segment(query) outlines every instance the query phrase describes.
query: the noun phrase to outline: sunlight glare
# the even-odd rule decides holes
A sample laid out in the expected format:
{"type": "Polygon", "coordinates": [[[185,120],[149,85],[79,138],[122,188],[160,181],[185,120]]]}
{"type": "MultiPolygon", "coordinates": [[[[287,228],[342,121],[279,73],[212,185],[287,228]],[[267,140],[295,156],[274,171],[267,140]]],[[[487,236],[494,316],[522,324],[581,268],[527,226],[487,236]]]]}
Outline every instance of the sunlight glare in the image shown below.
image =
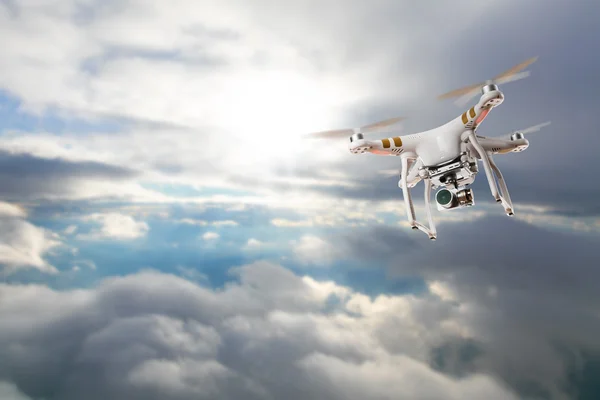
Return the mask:
{"type": "Polygon", "coordinates": [[[316,80],[293,72],[271,71],[248,73],[230,81],[227,89],[222,98],[225,102],[224,112],[219,118],[235,137],[237,150],[243,149],[244,154],[251,151],[254,158],[261,162],[280,162],[290,158],[290,153],[296,153],[314,144],[301,136],[316,130],[327,129],[335,118],[332,110],[340,106],[338,102],[342,96],[316,80]]]}

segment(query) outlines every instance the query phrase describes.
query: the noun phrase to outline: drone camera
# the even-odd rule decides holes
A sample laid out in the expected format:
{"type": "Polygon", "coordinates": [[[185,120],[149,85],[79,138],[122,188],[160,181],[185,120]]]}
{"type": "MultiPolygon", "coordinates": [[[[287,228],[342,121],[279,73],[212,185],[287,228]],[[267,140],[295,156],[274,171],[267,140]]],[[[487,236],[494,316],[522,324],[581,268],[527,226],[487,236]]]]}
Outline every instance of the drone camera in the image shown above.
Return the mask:
{"type": "Polygon", "coordinates": [[[437,208],[441,211],[459,208],[460,207],[473,206],[474,200],[472,189],[465,189],[454,191],[444,188],[437,192],[436,197],[437,208]]]}

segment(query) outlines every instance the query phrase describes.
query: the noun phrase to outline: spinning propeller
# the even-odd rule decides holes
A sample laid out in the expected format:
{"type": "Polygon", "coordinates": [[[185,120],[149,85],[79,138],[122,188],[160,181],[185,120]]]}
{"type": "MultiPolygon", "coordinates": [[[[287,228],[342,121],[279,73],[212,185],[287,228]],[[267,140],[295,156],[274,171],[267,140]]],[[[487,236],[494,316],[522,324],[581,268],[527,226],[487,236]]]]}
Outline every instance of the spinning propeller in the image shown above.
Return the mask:
{"type": "Polygon", "coordinates": [[[530,75],[528,71],[520,72],[536,61],[538,57],[533,57],[513,67],[492,79],[487,81],[468,86],[448,92],[438,97],[439,100],[457,97],[459,98],[454,103],[462,107],[478,94],[480,89],[485,85],[494,84],[498,85],[522,79],[530,75]]]}
{"type": "Polygon", "coordinates": [[[551,124],[551,122],[549,121],[547,122],[536,125],[530,127],[522,130],[517,130],[516,132],[523,134],[527,134],[539,131],[542,128],[547,126],[551,124]]]}
{"type": "Polygon", "coordinates": [[[503,135],[500,139],[508,140],[513,138],[514,135],[519,134],[521,135],[521,137],[526,134],[528,134],[539,131],[542,128],[547,126],[551,124],[551,122],[550,121],[529,127],[525,129],[520,130],[516,130],[507,135],[503,135]]]}
{"type": "Polygon", "coordinates": [[[332,139],[344,137],[349,137],[357,133],[372,133],[377,132],[384,128],[395,125],[406,118],[400,117],[396,117],[371,124],[358,128],[351,128],[335,130],[331,130],[312,133],[307,135],[308,137],[317,138],[321,138],[332,139]]]}

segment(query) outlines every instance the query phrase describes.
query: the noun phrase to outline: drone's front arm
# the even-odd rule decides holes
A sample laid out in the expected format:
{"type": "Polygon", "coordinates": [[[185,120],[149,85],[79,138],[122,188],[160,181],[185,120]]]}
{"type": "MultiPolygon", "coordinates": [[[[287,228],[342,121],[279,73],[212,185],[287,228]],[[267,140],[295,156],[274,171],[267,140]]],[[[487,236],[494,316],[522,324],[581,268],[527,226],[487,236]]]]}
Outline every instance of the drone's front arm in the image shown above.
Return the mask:
{"type": "MultiPolygon", "coordinates": [[[[512,140],[508,139],[492,138],[477,135],[478,142],[486,152],[493,154],[504,154],[514,152],[520,152],[525,150],[528,148],[529,144],[528,140],[523,138],[512,140]]],[[[479,154],[470,142],[468,145],[468,150],[478,158],[481,158],[479,154]]]]}

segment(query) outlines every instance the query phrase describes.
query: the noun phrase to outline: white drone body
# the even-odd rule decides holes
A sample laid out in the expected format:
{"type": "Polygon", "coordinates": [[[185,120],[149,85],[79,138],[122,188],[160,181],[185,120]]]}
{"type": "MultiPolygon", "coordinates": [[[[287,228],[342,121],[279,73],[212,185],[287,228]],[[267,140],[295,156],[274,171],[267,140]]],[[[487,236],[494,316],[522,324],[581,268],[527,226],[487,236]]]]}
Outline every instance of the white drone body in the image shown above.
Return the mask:
{"type": "Polygon", "coordinates": [[[510,216],[514,215],[514,209],[502,174],[493,159],[493,155],[524,151],[530,145],[524,134],[538,130],[549,123],[542,124],[498,138],[489,138],[475,134],[477,130],[493,108],[503,103],[504,96],[496,83],[507,82],[519,79],[529,74],[518,72],[536,60],[530,59],[500,75],[493,81],[489,81],[451,92],[440,97],[462,96],[463,102],[481,90],[481,96],[477,104],[456,118],[441,126],[427,131],[375,140],[364,139],[364,133],[397,123],[402,119],[397,118],[370,125],[359,130],[341,130],[316,133],[317,136],[333,137],[351,133],[349,151],[354,154],[368,153],[389,156],[397,156],[401,158],[401,166],[399,186],[402,190],[409,223],[413,229],[418,229],[427,234],[430,239],[435,240],[437,235],[431,212],[430,200],[431,190],[439,189],[436,195],[437,210],[446,211],[474,205],[473,191],[467,186],[473,183],[478,172],[478,160],[482,162],[492,195],[497,202],[501,203],[506,214],[510,216]],[[428,220],[428,226],[416,221],[411,194],[411,189],[421,181],[425,183],[425,204],[428,220]]]}

